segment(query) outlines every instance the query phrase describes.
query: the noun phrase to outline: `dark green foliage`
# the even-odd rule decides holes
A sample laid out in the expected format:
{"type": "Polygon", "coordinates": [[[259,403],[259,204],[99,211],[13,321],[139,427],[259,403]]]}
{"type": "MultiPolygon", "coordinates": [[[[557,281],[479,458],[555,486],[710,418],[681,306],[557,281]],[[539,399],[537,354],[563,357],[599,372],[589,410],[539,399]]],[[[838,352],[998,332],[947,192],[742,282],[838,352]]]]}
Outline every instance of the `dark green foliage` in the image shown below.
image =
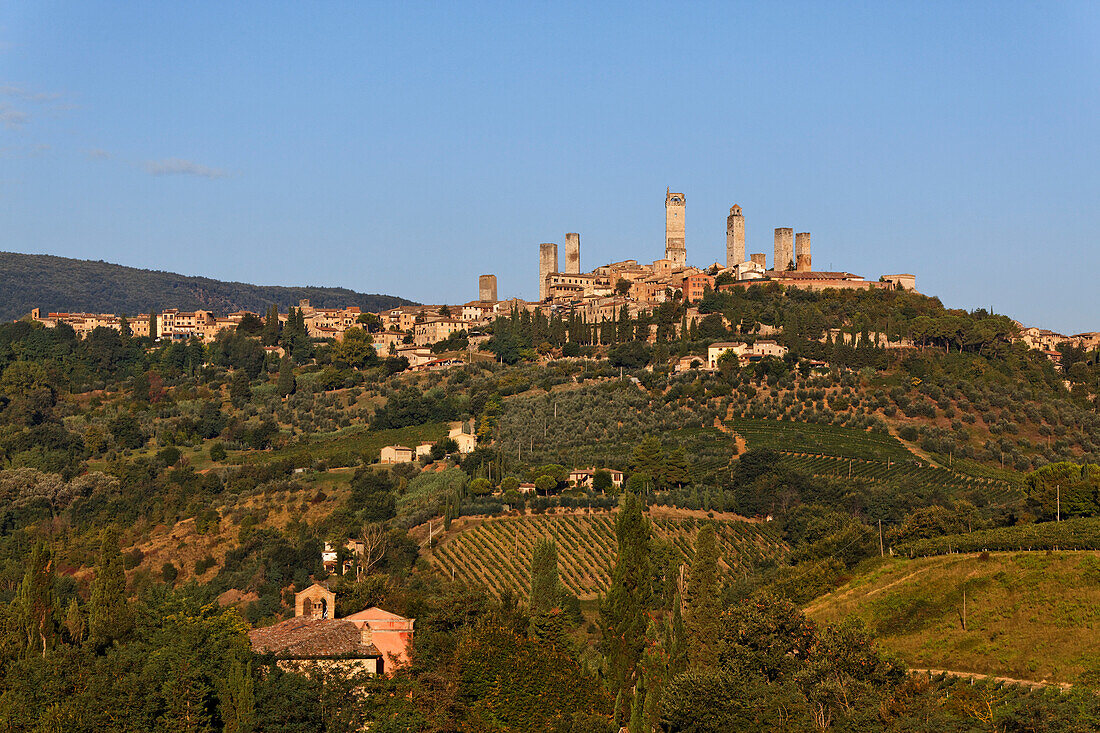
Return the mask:
{"type": "Polygon", "coordinates": [[[236,408],[240,409],[251,400],[252,394],[250,384],[250,379],[247,373],[242,370],[238,370],[233,373],[230,385],[229,395],[231,404],[236,408]]]}
{"type": "Polygon", "coordinates": [[[643,648],[646,624],[646,615],[652,596],[651,539],[649,521],[643,513],[640,500],[633,493],[625,493],[615,523],[617,546],[616,562],[609,590],[600,603],[601,649],[608,661],[608,685],[616,695],[628,692],[636,682],[637,667],[643,648]]]}
{"type": "Polygon", "coordinates": [[[457,419],[459,412],[454,400],[440,391],[434,390],[421,394],[417,389],[407,388],[392,396],[385,406],[377,411],[372,422],[372,428],[380,430],[404,427],[429,422],[447,421],[457,419]]]}
{"type": "Polygon", "coordinates": [[[456,666],[460,670],[458,692],[463,730],[544,731],[610,732],[611,701],[603,687],[584,673],[573,659],[562,651],[533,640],[526,639],[504,628],[490,627],[471,632],[464,637],[456,652],[456,666]]]}
{"type": "Polygon", "coordinates": [[[273,302],[284,309],[308,298],[314,307],[342,307],[358,304],[364,311],[377,311],[411,303],[404,299],[383,295],[367,295],[340,288],[258,286],[126,267],[102,262],[81,260],[45,255],[0,253],[0,319],[11,320],[21,317],[37,306],[44,311],[77,311],[104,313],[143,313],[154,307],[174,307],[184,310],[208,309],[222,314],[243,310],[263,313],[273,302]]]}
{"type": "Polygon", "coordinates": [[[718,658],[721,604],[721,592],[718,573],[718,555],[714,525],[705,523],[700,529],[696,537],[695,552],[684,596],[686,611],[684,622],[686,631],[688,658],[691,664],[696,667],[714,666],[718,658]]]}
{"type": "Polygon", "coordinates": [[[88,625],[89,641],[94,648],[102,648],[114,642],[125,639],[132,629],[134,621],[127,599],[126,577],[123,568],[123,559],[119,552],[117,536],[109,530],[103,533],[88,606],[88,625]]]}

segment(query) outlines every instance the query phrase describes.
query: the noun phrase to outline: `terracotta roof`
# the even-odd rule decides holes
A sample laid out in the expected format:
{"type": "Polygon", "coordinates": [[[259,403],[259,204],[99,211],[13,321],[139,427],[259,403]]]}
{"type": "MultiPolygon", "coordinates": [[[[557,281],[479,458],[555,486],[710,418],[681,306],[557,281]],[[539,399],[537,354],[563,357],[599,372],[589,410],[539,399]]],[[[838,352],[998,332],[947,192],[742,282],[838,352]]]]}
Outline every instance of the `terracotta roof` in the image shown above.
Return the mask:
{"type": "Polygon", "coordinates": [[[249,637],[254,653],[271,653],[280,658],[299,659],[310,659],[336,657],[351,658],[381,657],[381,653],[375,645],[362,643],[362,633],[357,625],[346,619],[316,619],[296,617],[271,626],[249,631],[249,637]]]}
{"type": "Polygon", "coordinates": [[[367,621],[374,620],[399,621],[408,621],[409,619],[377,607],[371,607],[345,617],[348,620],[363,620],[367,621]]]}

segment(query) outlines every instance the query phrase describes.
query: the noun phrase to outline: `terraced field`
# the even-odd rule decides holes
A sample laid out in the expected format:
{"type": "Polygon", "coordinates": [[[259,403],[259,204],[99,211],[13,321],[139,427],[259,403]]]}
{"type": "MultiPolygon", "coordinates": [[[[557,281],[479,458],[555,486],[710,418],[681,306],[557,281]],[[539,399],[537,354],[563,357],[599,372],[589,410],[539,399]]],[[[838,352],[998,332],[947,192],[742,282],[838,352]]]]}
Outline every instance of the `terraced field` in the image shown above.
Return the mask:
{"type": "Polygon", "coordinates": [[[888,434],[825,424],[734,417],[726,423],[744,438],[749,448],[768,448],[785,452],[815,454],[887,462],[913,461],[915,457],[898,439],[888,434]]]}
{"type": "Polygon", "coordinates": [[[950,492],[981,489],[992,497],[1009,499],[1017,495],[1019,488],[1013,483],[995,477],[988,471],[959,471],[932,465],[920,460],[892,435],[831,425],[748,418],[731,418],[726,424],[744,438],[748,448],[769,448],[784,454],[784,463],[810,475],[939,486],[950,492]]]}
{"type": "MultiPolygon", "coordinates": [[[[535,540],[549,536],[558,542],[560,579],[569,590],[582,598],[591,598],[608,587],[616,550],[613,514],[604,513],[589,515],[507,517],[487,520],[463,531],[434,549],[431,561],[445,573],[468,582],[484,585],[497,595],[507,588],[522,595],[528,591],[531,553],[535,540]]],[[[767,558],[778,558],[788,550],[772,525],[744,521],[714,520],[720,545],[720,565],[724,572],[734,574],[754,566],[767,558]]],[[[693,519],[651,518],[655,535],[660,539],[671,542],[676,552],[685,559],[692,557],[695,537],[702,521],[693,519]]]]}

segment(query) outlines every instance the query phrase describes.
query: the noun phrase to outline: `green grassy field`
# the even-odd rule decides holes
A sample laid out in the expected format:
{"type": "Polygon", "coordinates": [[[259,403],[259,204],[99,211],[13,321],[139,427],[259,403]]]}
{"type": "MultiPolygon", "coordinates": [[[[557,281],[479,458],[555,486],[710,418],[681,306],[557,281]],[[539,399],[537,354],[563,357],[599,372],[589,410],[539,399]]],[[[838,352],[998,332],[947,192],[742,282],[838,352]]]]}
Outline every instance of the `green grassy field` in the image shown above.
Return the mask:
{"type": "Polygon", "coordinates": [[[898,654],[909,666],[961,671],[1039,681],[1096,683],[1100,678],[1100,552],[994,553],[983,559],[977,555],[951,555],[913,560],[892,558],[859,575],[843,587],[811,603],[806,613],[817,622],[832,622],[850,614],[862,618],[880,638],[882,645],[898,654]]]}
{"type": "MultiPolygon", "coordinates": [[[[564,585],[579,597],[590,598],[608,588],[615,554],[614,516],[608,513],[557,516],[541,515],[486,520],[464,529],[435,548],[431,561],[445,573],[468,582],[484,585],[497,595],[506,588],[522,595],[528,592],[531,554],[534,542],[544,537],[553,537],[558,543],[560,576],[564,585]]],[[[755,566],[767,558],[778,558],[788,550],[772,526],[760,523],[715,520],[723,571],[735,574],[755,566]]],[[[692,557],[695,537],[702,521],[691,518],[660,518],[652,519],[655,536],[672,544],[674,551],[684,558],[692,557]]]]}

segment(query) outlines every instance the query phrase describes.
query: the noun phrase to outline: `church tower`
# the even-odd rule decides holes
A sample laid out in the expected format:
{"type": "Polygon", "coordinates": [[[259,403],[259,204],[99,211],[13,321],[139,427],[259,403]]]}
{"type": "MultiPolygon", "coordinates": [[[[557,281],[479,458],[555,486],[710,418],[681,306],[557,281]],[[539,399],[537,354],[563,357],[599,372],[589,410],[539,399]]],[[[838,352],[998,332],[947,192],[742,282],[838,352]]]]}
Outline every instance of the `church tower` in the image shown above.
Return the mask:
{"type": "Polygon", "coordinates": [[[685,222],[686,199],[683,193],[674,193],[666,189],[666,245],[665,258],[678,265],[686,265],[685,222]]]}

